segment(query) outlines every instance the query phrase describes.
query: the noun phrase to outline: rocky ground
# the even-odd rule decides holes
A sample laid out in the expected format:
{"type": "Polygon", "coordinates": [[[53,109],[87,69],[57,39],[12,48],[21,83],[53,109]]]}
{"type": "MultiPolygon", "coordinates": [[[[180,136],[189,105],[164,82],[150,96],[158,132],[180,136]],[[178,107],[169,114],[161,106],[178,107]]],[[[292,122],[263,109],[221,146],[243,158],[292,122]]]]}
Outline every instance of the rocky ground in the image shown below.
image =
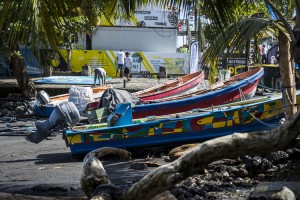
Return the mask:
{"type": "MultiPolygon", "coordinates": [[[[38,144],[33,144],[25,140],[26,135],[35,128],[33,122],[44,119],[34,117],[28,106],[29,102],[23,99],[11,98],[1,100],[0,117],[0,197],[10,199],[32,199],[37,195],[36,199],[64,198],[77,199],[86,199],[79,185],[83,157],[76,157],[71,155],[61,136],[61,130],[56,135],[38,144]]],[[[200,174],[195,175],[185,180],[168,191],[169,198],[182,200],[187,199],[281,199],[276,195],[270,196],[285,186],[292,190],[284,189],[281,197],[291,200],[293,193],[298,198],[300,174],[299,160],[300,150],[300,139],[296,139],[286,151],[273,152],[263,157],[255,156],[256,157],[245,156],[240,158],[220,160],[211,164],[200,174]],[[274,183],[276,187],[272,192],[258,191],[259,186],[274,183]]],[[[171,161],[168,155],[168,149],[145,149],[138,152],[134,152],[131,161],[123,162],[114,156],[106,157],[102,160],[112,182],[122,190],[128,189],[131,185],[156,168],[171,161]]],[[[122,84],[121,79],[118,84],[122,84]]]]}
{"type": "MultiPolygon", "coordinates": [[[[33,144],[25,140],[26,135],[28,134],[27,130],[31,127],[36,118],[20,118],[15,119],[6,117],[2,117],[0,143],[1,148],[0,157],[0,192],[5,193],[9,193],[38,196],[55,197],[69,197],[72,199],[84,199],[85,196],[81,190],[79,182],[81,174],[83,157],[73,156],[71,155],[62,138],[60,133],[56,136],[50,138],[38,144],[33,144]],[[6,127],[14,130],[9,132],[2,131],[6,127]]],[[[300,177],[299,168],[300,140],[296,140],[287,151],[274,152],[264,157],[257,156],[253,157],[247,156],[235,159],[227,159],[215,162],[211,164],[200,174],[195,175],[185,180],[169,190],[169,194],[180,200],[190,199],[262,199],[260,194],[253,195],[251,194],[257,185],[266,182],[283,182],[282,186],[287,185],[291,182],[298,182],[300,177]]],[[[167,154],[168,150],[147,149],[139,152],[133,152],[133,156],[131,160],[127,162],[123,162],[118,158],[113,156],[103,158],[103,164],[108,173],[110,178],[114,184],[124,191],[137,181],[154,169],[161,165],[171,162],[167,154]]],[[[294,193],[297,195],[297,189],[294,193]]]]}

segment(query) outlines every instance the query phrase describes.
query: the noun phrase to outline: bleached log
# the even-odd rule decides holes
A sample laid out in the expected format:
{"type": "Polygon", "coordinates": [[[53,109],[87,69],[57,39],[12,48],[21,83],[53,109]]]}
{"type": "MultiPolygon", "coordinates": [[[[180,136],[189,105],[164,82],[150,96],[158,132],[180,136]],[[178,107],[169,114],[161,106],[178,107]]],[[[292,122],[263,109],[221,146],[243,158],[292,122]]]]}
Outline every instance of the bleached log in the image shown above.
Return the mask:
{"type": "Polygon", "coordinates": [[[171,150],[168,154],[169,157],[172,161],[177,159],[183,155],[190,151],[194,148],[200,144],[186,144],[175,148],[171,150]]]}
{"type": "Polygon", "coordinates": [[[100,148],[90,152],[85,156],[83,163],[83,170],[81,178],[81,185],[82,189],[89,199],[95,196],[93,199],[98,199],[107,200],[111,199],[110,193],[114,191],[115,187],[108,178],[107,174],[100,160],[99,159],[104,156],[111,154],[118,155],[123,160],[129,160],[131,157],[131,153],[125,150],[114,148],[103,147],[105,148],[100,148]],[[101,189],[97,189],[97,187],[101,187],[101,189]]]}
{"type": "Polygon", "coordinates": [[[289,122],[287,122],[278,128],[273,129],[269,131],[260,131],[249,133],[237,133],[207,141],[200,144],[173,162],[162,166],[153,171],[137,182],[127,191],[123,195],[121,199],[130,200],[141,199],[146,200],[150,199],[156,195],[169,189],[176,184],[194,174],[197,174],[214,161],[227,158],[234,158],[245,155],[264,155],[273,151],[282,150],[287,147],[287,145],[299,135],[300,131],[300,112],[298,111],[289,122]]]}

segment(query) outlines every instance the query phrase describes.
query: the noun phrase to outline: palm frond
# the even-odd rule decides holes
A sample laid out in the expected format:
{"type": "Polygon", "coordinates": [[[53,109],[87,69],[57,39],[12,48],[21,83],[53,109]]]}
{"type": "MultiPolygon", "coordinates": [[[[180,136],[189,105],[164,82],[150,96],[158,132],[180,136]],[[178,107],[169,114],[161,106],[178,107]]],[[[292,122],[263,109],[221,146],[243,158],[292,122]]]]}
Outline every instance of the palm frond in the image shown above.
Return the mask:
{"type": "Polygon", "coordinates": [[[261,31],[269,26],[273,23],[271,20],[269,20],[258,18],[246,18],[248,19],[244,19],[232,24],[225,29],[223,33],[220,33],[209,47],[204,54],[204,59],[207,60],[210,58],[214,58],[220,56],[224,50],[225,51],[231,52],[235,49],[240,47],[244,47],[245,42],[249,40],[253,36],[257,34],[261,31]]]}
{"type": "MultiPolygon", "coordinates": [[[[216,71],[216,64],[218,59],[224,52],[228,53],[232,53],[233,51],[240,50],[242,51],[245,50],[246,42],[253,38],[256,35],[261,33],[265,31],[270,31],[276,29],[285,30],[282,23],[275,22],[271,20],[259,18],[247,18],[232,24],[225,29],[222,33],[218,34],[214,41],[210,45],[203,55],[204,62],[209,63],[212,70],[216,71]]],[[[213,76],[217,73],[211,73],[211,80],[213,83],[213,76]]],[[[284,32],[288,35],[286,31],[284,32]]]]}

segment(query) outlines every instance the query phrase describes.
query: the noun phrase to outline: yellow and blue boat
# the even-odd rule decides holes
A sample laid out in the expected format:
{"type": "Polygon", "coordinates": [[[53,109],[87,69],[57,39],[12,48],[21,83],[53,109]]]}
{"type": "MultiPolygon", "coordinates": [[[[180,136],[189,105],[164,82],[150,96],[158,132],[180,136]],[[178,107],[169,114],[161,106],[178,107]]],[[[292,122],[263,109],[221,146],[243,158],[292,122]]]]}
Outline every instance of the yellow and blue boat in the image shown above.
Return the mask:
{"type": "MultiPolygon", "coordinates": [[[[179,113],[160,116],[151,116],[137,119],[133,119],[130,104],[126,103],[119,104],[115,110],[108,118],[108,123],[86,125],[73,127],[72,130],[65,130],[64,136],[67,146],[70,147],[72,154],[84,154],[101,147],[111,147],[131,149],[159,146],[174,145],[190,143],[194,143],[213,138],[231,134],[235,132],[246,132],[258,130],[274,128],[280,125],[279,121],[284,117],[284,105],[281,94],[277,94],[271,96],[227,104],[201,109],[195,109],[190,111],[179,113]]],[[[300,103],[300,93],[297,94],[297,102],[300,103]]]]}

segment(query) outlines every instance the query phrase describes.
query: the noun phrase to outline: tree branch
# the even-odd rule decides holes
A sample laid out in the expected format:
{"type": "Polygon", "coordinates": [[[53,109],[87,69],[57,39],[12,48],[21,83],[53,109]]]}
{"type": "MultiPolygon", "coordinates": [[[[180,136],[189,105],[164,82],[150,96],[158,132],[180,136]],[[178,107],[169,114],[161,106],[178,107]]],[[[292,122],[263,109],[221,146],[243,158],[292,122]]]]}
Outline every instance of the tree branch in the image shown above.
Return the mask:
{"type": "Polygon", "coordinates": [[[122,199],[130,200],[139,199],[145,200],[150,199],[156,195],[169,189],[179,182],[194,174],[196,174],[203,170],[211,162],[226,158],[234,158],[245,155],[263,155],[273,151],[284,149],[287,145],[299,135],[300,125],[300,112],[298,111],[296,115],[288,122],[287,122],[280,127],[269,131],[259,131],[251,133],[237,133],[207,141],[200,144],[177,160],[169,164],[160,167],[150,173],[142,179],[134,184],[128,191],[123,194],[122,199]]]}

